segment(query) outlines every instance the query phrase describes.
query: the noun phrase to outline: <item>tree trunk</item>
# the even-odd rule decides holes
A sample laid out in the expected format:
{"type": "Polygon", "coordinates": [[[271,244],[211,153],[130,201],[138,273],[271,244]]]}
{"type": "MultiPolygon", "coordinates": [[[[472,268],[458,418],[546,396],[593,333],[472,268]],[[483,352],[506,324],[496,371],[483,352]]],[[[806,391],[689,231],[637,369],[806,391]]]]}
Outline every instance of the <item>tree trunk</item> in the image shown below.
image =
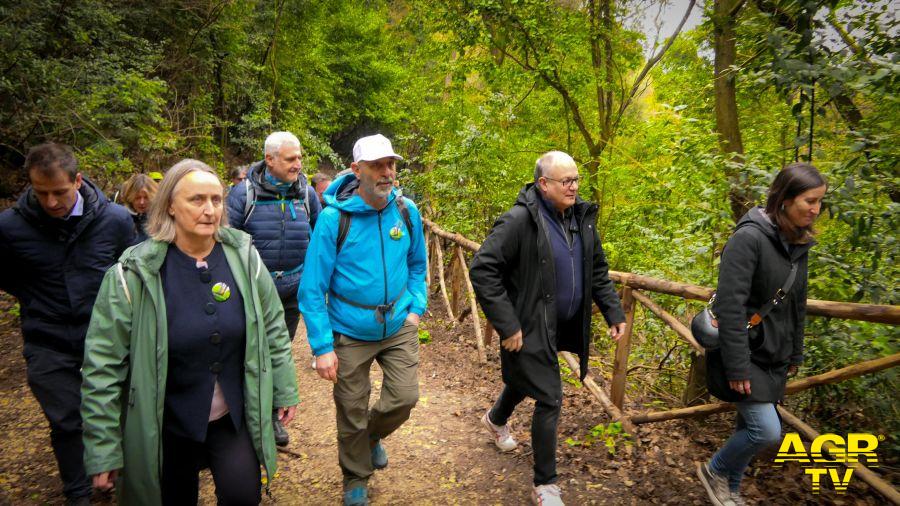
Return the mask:
{"type": "Polygon", "coordinates": [[[735,63],[736,57],[735,13],[731,13],[737,4],[735,0],[716,0],[714,6],[713,22],[714,26],[714,47],[715,51],[714,74],[716,129],[719,135],[719,143],[721,151],[728,156],[731,165],[725,170],[730,184],[729,198],[734,220],[739,220],[752,206],[747,197],[746,185],[740,181],[740,165],[743,161],[744,150],[741,137],[736,99],[736,74],[732,68],[735,63]]]}

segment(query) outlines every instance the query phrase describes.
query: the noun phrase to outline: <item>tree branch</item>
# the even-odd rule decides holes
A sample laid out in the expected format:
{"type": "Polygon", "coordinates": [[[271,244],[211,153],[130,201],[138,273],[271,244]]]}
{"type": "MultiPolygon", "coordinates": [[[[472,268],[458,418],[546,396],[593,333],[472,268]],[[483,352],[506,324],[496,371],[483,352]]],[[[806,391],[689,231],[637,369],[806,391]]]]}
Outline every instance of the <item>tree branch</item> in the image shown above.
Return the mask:
{"type": "MultiPolygon", "coordinates": [[[[634,82],[630,92],[627,97],[620,105],[613,126],[612,131],[616,130],[622,118],[625,111],[632,101],[639,90],[641,82],[646,78],[650,71],[659,61],[672,45],[677,37],[680,33],[696,3],[696,0],[691,0],[678,26],[670,37],[666,41],[662,48],[648,60],[643,68],[634,82]]],[[[741,0],[740,4],[744,1],[741,0]]]]}

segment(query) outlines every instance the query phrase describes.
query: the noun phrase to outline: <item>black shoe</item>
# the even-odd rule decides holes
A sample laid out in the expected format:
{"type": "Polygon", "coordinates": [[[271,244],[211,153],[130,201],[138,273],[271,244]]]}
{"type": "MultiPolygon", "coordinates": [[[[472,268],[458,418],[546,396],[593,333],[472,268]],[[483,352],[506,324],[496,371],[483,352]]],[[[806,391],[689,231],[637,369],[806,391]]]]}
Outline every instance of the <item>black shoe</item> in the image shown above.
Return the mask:
{"type": "Polygon", "coordinates": [[[67,498],[65,502],[65,506],[90,506],[91,502],[90,500],[90,496],[83,496],[75,498],[67,498]]]}
{"type": "Polygon", "coordinates": [[[275,444],[281,447],[286,447],[289,443],[289,434],[286,430],[282,424],[277,418],[273,418],[273,425],[275,444]]]}

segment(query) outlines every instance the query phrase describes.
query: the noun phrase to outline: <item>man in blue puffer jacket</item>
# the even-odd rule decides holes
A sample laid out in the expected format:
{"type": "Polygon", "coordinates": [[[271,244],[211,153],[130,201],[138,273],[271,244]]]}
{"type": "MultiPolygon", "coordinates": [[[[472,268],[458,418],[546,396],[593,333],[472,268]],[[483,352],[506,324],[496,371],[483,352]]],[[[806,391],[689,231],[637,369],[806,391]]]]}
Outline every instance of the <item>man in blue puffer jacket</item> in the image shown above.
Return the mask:
{"type": "MultiPolygon", "coordinates": [[[[297,302],[297,290],[311,236],[321,207],[320,203],[313,189],[309,186],[302,172],[302,152],[299,140],[289,132],[275,132],[267,137],[264,147],[265,159],[249,166],[245,180],[234,186],[227,196],[228,214],[230,225],[251,235],[253,243],[273,278],[284,309],[286,324],[292,341],[300,318],[297,302]]],[[[289,442],[289,435],[277,418],[273,417],[276,443],[280,446],[286,446],[289,442]]]]}
{"type": "Polygon", "coordinates": [[[387,467],[387,455],[380,441],[405,423],[418,399],[418,324],[427,304],[425,277],[427,260],[421,217],[413,202],[403,197],[393,185],[396,175],[396,160],[403,159],[394,153],[390,141],[381,134],[359,139],[353,149],[352,173],[337,178],[323,194],[327,205],[321,214],[308,251],[308,261],[302,276],[298,297],[319,375],[335,383],[333,393],[337,410],[339,461],[343,474],[344,504],[367,505],[367,481],[373,470],[387,467]],[[373,360],[378,360],[384,375],[381,396],[372,409],[368,410],[370,387],[369,373],[373,360]]]}

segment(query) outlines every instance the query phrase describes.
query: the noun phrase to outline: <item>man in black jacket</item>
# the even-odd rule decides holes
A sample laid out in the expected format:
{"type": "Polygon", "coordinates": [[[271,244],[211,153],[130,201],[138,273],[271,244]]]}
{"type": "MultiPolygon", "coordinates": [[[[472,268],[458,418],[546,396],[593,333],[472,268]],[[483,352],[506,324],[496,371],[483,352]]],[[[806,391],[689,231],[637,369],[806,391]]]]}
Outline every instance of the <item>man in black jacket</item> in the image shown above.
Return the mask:
{"type": "Polygon", "coordinates": [[[552,150],[537,160],[533,182],[522,189],[513,208],[498,219],[472,262],[470,276],[477,296],[486,316],[501,336],[501,359],[504,387],[496,403],[482,418],[482,423],[494,436],[496,445],[503,451],[512,451],[516,446],[506,422],[516,406],[527,396],[536,400],[531,429],[535,471],[532,499],[537,505],[562,505],[556,471],[557,428],[562,398],[562,391],[557,352],[568,351],[579,354],[582,380],[586,374],[590,342],[591,300],[596,302],[610,327],[610,335],[616,340],[624,333],[625,317],[608,272],[608,266],[595,227],[598,207],[578,198],[578,169],[573,159],[565,153],[552,150]]]}
{"type": "Polygon", "coordinates": [[[28,383],[50,424],[51,440],[68,504],[88,504],[92,485],[84,470],[80,406],[81,368],[85,336],[95,298],[105,272],[134,240],[134,228],[130,215],[124,207],[108,202],[104,194],[77,170],[77,163],[71,149],[63,145],[48,143],[31,148],[24,165],[32,184],[12,208],[0,213],[0,282],[0,288],[16,297],[19,303],[28,383]]]}

